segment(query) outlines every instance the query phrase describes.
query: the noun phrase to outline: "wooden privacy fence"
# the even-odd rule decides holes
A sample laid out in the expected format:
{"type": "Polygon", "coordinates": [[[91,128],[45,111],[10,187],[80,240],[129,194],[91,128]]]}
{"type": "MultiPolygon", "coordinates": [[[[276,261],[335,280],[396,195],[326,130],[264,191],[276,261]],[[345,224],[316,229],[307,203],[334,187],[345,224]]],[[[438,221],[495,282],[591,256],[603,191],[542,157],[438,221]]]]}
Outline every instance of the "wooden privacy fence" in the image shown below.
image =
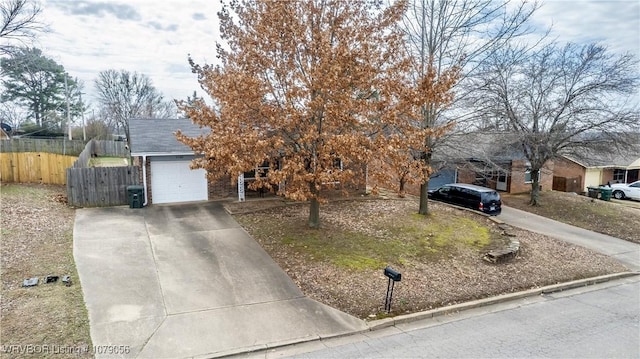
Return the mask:
{"type": "Polygon", "coordinates": [[[11,153],[0,153],[0,181],[5,182],[38,183],[57,184],[64,185],[66,182],[66,174],[65,169],[72,166],[77,157],[52,153],[36,152],[15,152],[11,153]]]}
{"type": "Polygon", "coordinates": [[[89,167],[89,160],[93,157],[127,157],[128,153],[124,142],[91,140],[87,145],[71,168],[66,168],[67,188],[67,198],[70,205],[81,207],[97,207],[123,205],[128,204],[127,186],[139,184],[139,167],[130,166],[108,167],[89,167]]]}
{"type": "Polygon", "coordinates": [[[93,157],[122,157],[124,158],[129,156],[125,142],[117,141],[111,141],[95,140],[91,139],[87,144],[84,149],[80,154],[77,161],[73,166],[76,168],[88,167],[89,160],[93,157]]]}
{"type": "Polygon", "coordinates": [[[553,176],[553,180],[552,189],[556,191],[570,192],[581,193],[583,190],[581,186],[582,181],[582,177],[580,176],[574,178],[570,178],[555,176],[553,176]]]}
{"type": "Polygon", "coordinates": [[[112,206],[128,204],[127,186],[134,185],[139,183],[139,172],[138,167],[130,166],[124,167],[99,167],[77,168],[69,168],[66,170],[67,180],[67,198],[70,205],[81,207],[95,207],[112,206]]]}
{"type": "Polygon", "coordinates": [[[85,142],[81,140],[51,139],[19,138],[14,138],[6,140],[0,140],[0,152],[4,153],[19,152],[41,152],[73,156],[77,156],[85,147],[85,142]]]}

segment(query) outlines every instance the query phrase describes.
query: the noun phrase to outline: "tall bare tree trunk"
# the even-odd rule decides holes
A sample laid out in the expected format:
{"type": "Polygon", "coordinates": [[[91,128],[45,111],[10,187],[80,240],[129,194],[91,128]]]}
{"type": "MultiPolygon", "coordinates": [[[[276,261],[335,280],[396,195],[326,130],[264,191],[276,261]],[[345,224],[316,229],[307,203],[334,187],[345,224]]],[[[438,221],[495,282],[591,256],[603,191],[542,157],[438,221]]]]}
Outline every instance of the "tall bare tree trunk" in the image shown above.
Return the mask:
{"type": "Polygon", "coordinates": [[[427,180],[420,185],[420,196],[419,211],[418,213],[423,215],[427,215],[429,214],[428,201],[428,187],[429,181],[427,180]]]}
{"type": "MultiPolygon", "coordinates": [[[[420,186],[419,214],[425,215],[429,215],[428,200],[428,186],[430,178],[427,176],[423,181],[420,186]]],[[[432,155],[429,149],[429,152],[423,152],[421,161],[428,167],[431,167],[432,155]]],[[[431,137],[427,137],[425,140],[426,142],[427,148],[430,148],[432,141],[431,137]]]]}
{"type": "Polygon", "coordinates": [[[316,229],[320,227],[320,204],[316,196],[318,195],[318,191],[315,186],[315,184],[311,183],[310,186],[311,191],[314,196],[310,201],[309,215],[308,222],[308,227],[316,229]]]}
{"type": "Polygon", "coordinates": [[[534,206],[538,206],[539,204],[540,187],[539,182],[539,176],[540,170],[538,169],[531,169],[530,174],[531,174],[532,184],[531,196],[530,201],[530,205],[534,206]]]}

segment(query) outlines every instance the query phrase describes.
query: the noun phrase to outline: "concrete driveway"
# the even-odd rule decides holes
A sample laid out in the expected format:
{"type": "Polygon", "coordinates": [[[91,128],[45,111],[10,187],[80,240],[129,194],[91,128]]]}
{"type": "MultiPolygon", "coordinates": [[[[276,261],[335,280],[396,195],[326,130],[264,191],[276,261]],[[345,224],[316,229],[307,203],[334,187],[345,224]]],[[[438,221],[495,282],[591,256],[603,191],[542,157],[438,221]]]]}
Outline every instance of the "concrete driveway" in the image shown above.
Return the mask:
{"type": "Polygon", "coordinates": [[[299,289],[258,244],[227,214],[219,203],[205,202],[196,204],[158,205],[140,209],[121,207],[81,209],[76,212],[74,232],[74,256],[89,314],[92,341],[101,357],[173,358],[219,356],[249,349],[263,349],[280,344],[333,336],[367,329],[363,321],[305,297],[299,289]]]}
{"type": "Polygon", "coordinates": [[[640,272],[640,245],[614,237],[573,226],[531,213],[502,205],[502,213],[496,218],[510,225],[546,235],[550,237],[558,239],[594,250],[612,257],[616,259],[633,271],[640,272]]]}

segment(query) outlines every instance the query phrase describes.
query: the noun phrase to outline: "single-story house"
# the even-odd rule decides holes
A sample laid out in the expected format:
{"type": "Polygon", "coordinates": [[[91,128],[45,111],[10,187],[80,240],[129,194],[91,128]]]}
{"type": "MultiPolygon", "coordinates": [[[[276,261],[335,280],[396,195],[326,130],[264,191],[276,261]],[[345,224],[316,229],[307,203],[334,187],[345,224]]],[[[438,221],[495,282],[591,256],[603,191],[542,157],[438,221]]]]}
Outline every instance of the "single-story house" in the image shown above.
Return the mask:
{"type": "MultiPolygon", "coordinates": [[[[131,155],[134,165],[141,167],[141,182],[144,187],[145,200],[144,205],[152,204],[200,201],[227,198],[236,198],[242,201],[247,195],[264,196],[262,191],[248,191],[248,184],[255,175],[255,171],[246,172],[236,179],[224,177],[215,181],[208,180],[205,169],[190,169],[191,162],[196,156],[193,150],[188,146],[178,141],[175,135],[178,130],[191,137],[207,134],[210,129],[206,128],[201,128],[189,119],[131,119],[129,124],[131,155]]],[[[352,168],[362,180],[354,185],[344,187],[350,191],[364,191],[366,178],[364,166],[356,166],[352,168]]],[[[339,161],[338,167],[342,168],[342,161],[339,161]]],[[[263,169],[258,165],[255,169],[263,169]]]]}
{"type": "Polygon", "coordinates": [[[141,167],[141,182],[144,186],[145,198],[145,205],[152,203],[167,203],[201,201],[224,197],[236,193],[229,181],[220,181],[212,183],[208,180],[204,169],[191,169],[190,165],[195,156],[194,151],[188,146],[178,141],[175,135],[178,129],[188,136],[196,136],[207,133],[209,129],[201,128],[188,119],[133,119],[129,121],[130,133],[130,147],[134,165],[141,167]]]}
{"type": "MultiPolygon", "coordinates": [[[[530,171],[530,164],[527,160],[515,136],[511,133],[487,131],[483,132],[449,134],[438,140],[441,141],[433,155],[432,162],[433,173],[430,177],[428,188],[434,189],[449,183],[464,183],[480,185],[508,193],[522,193],[530,191],[532,182],[530,171]]],[[[539,185],[542,190],[552,190],[554,162],[550,160],[543,168],[539,174],[539,185]]],[[[419,196],[419,184],[405,184],[405,191],[419,196]]]]}
{"type": "MultiPolygon", "coordinates": [[[[431,177],[429,188],[436,188],[447,183],[464,183],[475,184],[491,188],[508,193],[522,193],[530,191],[532,180],[530,172],[530,163],[526,158],[515,136],[509,133],[484,131],[480,132],[452,135],[446,140],[445,145],[440,147],[434,155],[434,163],[437,170],[431,177]]],[[[554,162],[549,160],[539,174],[539,184],[542,190],[552,190],[554,162]]]]}
{"type": "MultiPolygon", "coordinates": [[[[613,150],[608,152],[592,150],[563,156],[556,160],[556,165],[554,173],[556,183],[564,183],[568,181],[575,181],[580,192],[586,192],[588,187],[594,187],[609,183],[630,183],[640,179],[640,143],[639,145],[626,147],[619,150],[613,150]]],[[[560,190],[565,190],[561,188],[554,188],[560,190]]]]}

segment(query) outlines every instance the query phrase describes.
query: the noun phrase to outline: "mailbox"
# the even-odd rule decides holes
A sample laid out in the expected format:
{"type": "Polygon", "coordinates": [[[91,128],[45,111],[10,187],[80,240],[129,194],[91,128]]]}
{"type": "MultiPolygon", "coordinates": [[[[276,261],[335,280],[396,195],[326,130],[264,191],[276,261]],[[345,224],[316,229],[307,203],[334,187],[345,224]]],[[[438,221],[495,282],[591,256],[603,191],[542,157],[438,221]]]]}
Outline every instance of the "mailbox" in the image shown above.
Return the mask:
{"type": "Polygon", "coordinates": [[[386,276],[395,282],[397,282],[401,281],[401,273],[395,270],[390,267],[386,267],[384,270],[384,272],[385,276],[386,276]]]}

